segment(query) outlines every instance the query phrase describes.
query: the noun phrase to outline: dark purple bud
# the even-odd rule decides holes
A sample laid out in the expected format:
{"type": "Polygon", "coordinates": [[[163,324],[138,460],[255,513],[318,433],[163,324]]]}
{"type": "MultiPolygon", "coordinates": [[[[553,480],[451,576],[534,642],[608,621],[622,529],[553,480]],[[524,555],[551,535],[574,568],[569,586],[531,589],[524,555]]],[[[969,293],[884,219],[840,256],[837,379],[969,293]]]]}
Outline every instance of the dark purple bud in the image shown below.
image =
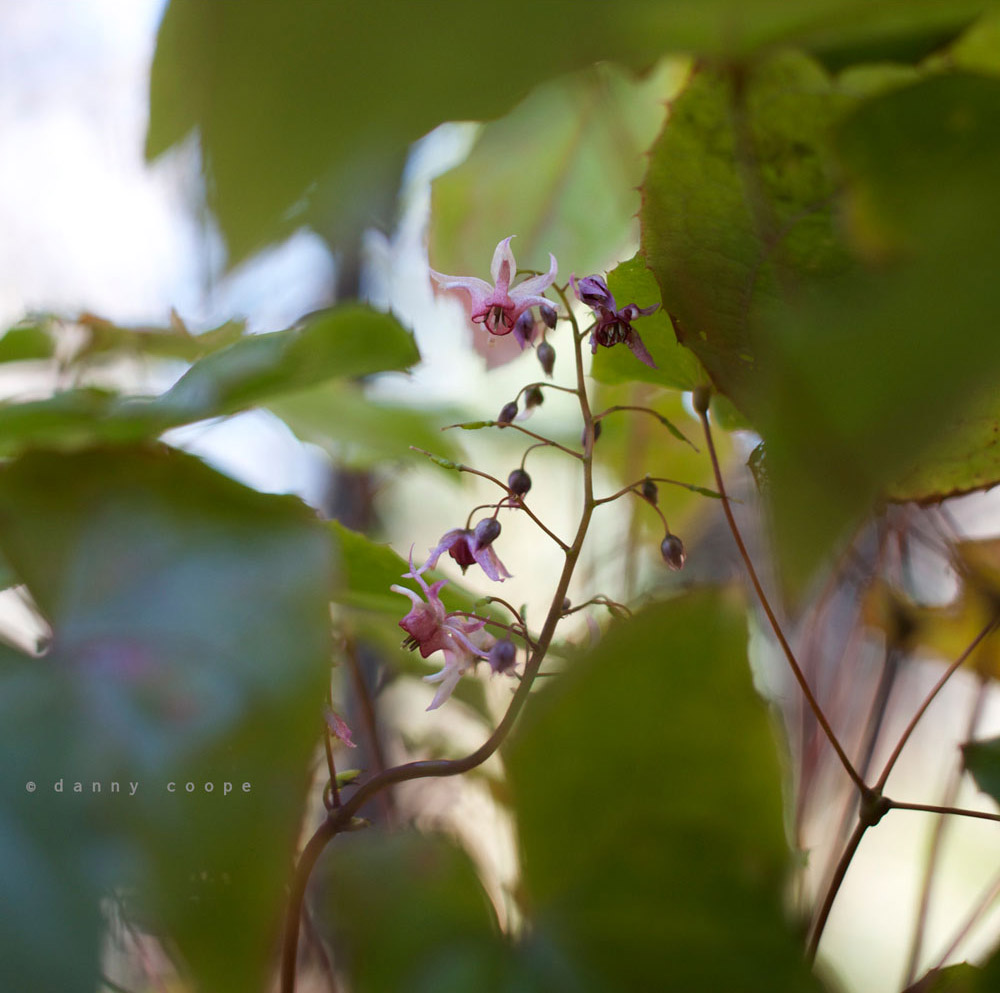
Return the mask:
{"type": "Polygon", "coordinates": [[[511,423],[516,416],[519,408],[516,401],[510,401],[502,408],[498,416],[497,421],[502,424],[511,423]]]}
{"type": "Polygon", "coordinates": [[[481,548],[489,546],[501,534],[501,526],[495,518],[488,518],[479,522],[474,529],[474,539],[478,547],[481,548]]]}
{"type": "Polygon", "coordinates": [[[514,325],[513,330],[514,335],[519,344],[522,349],[533,340],[535,333],[535,321],[530,309],[523,312],[514,325]]]}
{"type": "Polygon", "coordinates": [[[550,330],[555,329],[558,317],[557,312],[554,308],[546,304],[541,304],[539,307],[539,313],[543,322],[550,330]]]}
{"type": "Polygon", "coordinates": [[[668,533],[661,543],[661,555],[664,561],[671,570],[678,571],[683,567],[686,557],[684,547],[680,538],[675,535],[668,533]]]}
{"type": "Polygon", "coordinates": [[[568,612],[571,608],[572,604],[569,597],[564,597],[561,607],[563,613],[568,612]]]}
{"type": "Polygon", "coordinates": [[[531,386],[525,392],[524,396],[526,409],[529,410],[544,403],[544,398],[542,390],[537,386],[531,386]]]}
{"type": "Polygon", "coordinates": [[[556,355],[554,348],[547,342],[543,341],[537,348],[536,353],[539,362],[546,375],[551,378],[554,366],[556,355]]]}
{"type": "Polygon", "coordinates": [[[579,300],[592,308],[603,307],[613,310],[616,308],[615,300],[604,281],[598,276],[589,276],[573,282],[574,291],[579,300]]]}
{"type": "Polygon", "coordinates": [[[515,644],[509,638],[495,642],[488,655],[488,661],[493,673],[503,673],[508,671],[516,664],[517,652],[515,644]]]}
{"type": "Polygon", "coordinates": [[[654,506],[658,504],[658,488],[651,478],[647,476],[642,484],[641,491],[641,496],[654,506]]]}
{"type": "MultiPolygon", "coordinates": [[[[602,430],[602,421],[595,421],[593,424],[593,440],[595,444],[600,437],[602,430]]],[[[585,427],[580,443],[586,447],[587,441],[587,431],[585,427]]]]}
{"type": "Polygon", "coordinates": [[[515,496],[522,496],[528,492],[531,488],[532,482],[529,474],[521,468],[513,470],[509,475],[507,482],[509,488],[515,496]]]}

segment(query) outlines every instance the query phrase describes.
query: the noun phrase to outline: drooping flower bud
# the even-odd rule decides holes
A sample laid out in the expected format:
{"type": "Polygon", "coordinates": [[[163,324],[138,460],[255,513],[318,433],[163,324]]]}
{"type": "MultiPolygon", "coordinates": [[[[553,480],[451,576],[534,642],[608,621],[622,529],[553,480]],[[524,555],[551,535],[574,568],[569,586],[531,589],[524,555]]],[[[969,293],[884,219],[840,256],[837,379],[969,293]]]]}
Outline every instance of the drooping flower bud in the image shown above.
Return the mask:
{"type": "Polygon", "coordinates": [[[641,492],[642,497],[655,507],[658,502],[658,488],[651,478],[647,476],[642,483],[641,492]]]}
{"type": "Polygon", "coordinates": [[[516,496],[523,496],[531,489],[532,481],[529,474],[522,468],[517,468],[510,473],[508,477],[507,484],[512,494],[516,496]]]}
{"type": "Polygon", "coordinates": [[[514,325],[513,332],[515,338],[523,350],[534,338],[536,331],[536,326],[534,318],[530,309],[523,312],[514,325]]]}
{"type": "Polygon", "coordinates": [[[571,609],[572,603],[569,597],[564,597],[561,606],[562,613],[566,613],[571,609]]]}
{"type": "Polygon", "coordinates": [[[494,518],[488,518],[479,522],[474,529],[474,539],[480,549],[491,545],[501,532],[501,524],[494,518]]]}
{"type": "Polygon", "coordinates": [[[507,424],[513,421],[517,414],[519,409],[516,401],[511,401],[503,406],[497,418],[498,423],[503,424],[507,424]]]}
{"type": "Polygon", "coordinates": [[[552,306],[542,303],[539,307],[539,313],[542,320],[548,329],[553,330],[556,326],[558,317],[557,312],[552,306]]]}
{"type": "MultiPolygon", "coordinates": [[[[602,431],[602,421],[595,421],[593,424],[593,442],[596,443],[600,436],[602,431]]],[[[581,439],[581,443],[585,448],[587,444],[587,437],[588,433],[585,426],[581,439]]]]}
{"type": "Polygon", "coordinates": [[[537,386],[531,386],[525,392],[524,396],[526,409],[529,410],[544,403],[544,396],[542,390],[537,386]]]}
{"type": "Polygon", "coordinates": [[[556,355],[554,348],[548,342],[544,341],[537,347],[536,354],[539,362],[546,376],[551,378],[554,366],[556,355]]]}
{"type": "Polygon", "coordinates": [[[508,671],[516,664],[517,652],[515,644],[509,639],[501,639],[491,648],[488,654],[488,661],[493,673],[503,673],[508,671]]]}
{"type": "Polygon", "coordinates": [[[661,555],[664,561],[669,568],[674,571],[678,571],[683,567],[686,556],[683,544],[680,538],[673,534],[668,533],[660,544],[661,555]]]}

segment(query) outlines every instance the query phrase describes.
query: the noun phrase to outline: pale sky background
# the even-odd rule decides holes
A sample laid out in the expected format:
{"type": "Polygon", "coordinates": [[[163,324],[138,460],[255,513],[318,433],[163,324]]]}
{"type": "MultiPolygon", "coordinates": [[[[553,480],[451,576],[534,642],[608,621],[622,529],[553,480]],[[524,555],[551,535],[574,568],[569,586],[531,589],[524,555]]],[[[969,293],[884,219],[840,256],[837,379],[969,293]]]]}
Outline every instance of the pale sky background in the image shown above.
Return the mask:
{"type": "MultiPolygon", "coordinates": [[[[246,316],[254,330],[275,330],[328,301],[335,264],[319,239],[304,231],[228,280],[220,279],[221,247],[211,225],[190,210],[197,184],[195,152],[189,148],[147,168],[142,154],[147,114],[148,70],[163,0],[0,0],[0,327],[33,310],[90,311],[123,323],[164,324],[173,306],[193,328],[209,327],[235,316],[246,316]]],[[[373,296],[413,323],[426,363],[412,378],[394,377],[384,389],[416,399],[433,394],[437,402],[482,402],[491,417],[520,385],[538,374],[520,361],[484,377],[480,361],[455,329],[462,321],[453,302],[432,300],[422,245],[427,205],[426,177],[442,162],[460,155],[470,139],[469,129],[450,129],[413,162],[406,215],[394,239],[372,236],[373,296]]],[[[898,963],[892,959],[905,948],[914,901],[912,870],[920,861],[926,815],[898,813],[868,838],[834,911],[824,946],[854,990],[885,993],[898,989],[898,963]]],[[[278,422],[264,414],[247,414],[220,426],[196,426],[173,435],[251,485],[267,490],[290,490],[316,502],[322,481],[316,463],[278,422]]],[[[1000,838],[995,825],[962,823],[954,830],[953,871],[940,877],[949,887],[932,927],[929,949],[938,949],[1000,862],[1000,838]]],[[[923,796],[958,736],[970,687],[958,678],[948,692],[954,721],[939,716],[915,742],[912,757],[901,769],[899,795],[923,796]]],[[[418,546],[429,545],[469,506],[469,492],[447,494],[422,478],[389,506],[418,505],[426,509],[411,538],[418,546]]],[[[598,562],[622,539],[610,523],[599,535],[598,562]]],[[[562,487],[554,487],[541,516],[558,511],[562,487]]],[[[988,930],[965,948],[982,953],[988,930]]],[[[493,246],[487,246],[480,275],[486,272],[493,246]]],[[[1000,725],[995,706],[987,718],[993,727],[1000,725]]],[[[973,790],[962,799],[976,802],[973,790]]]]}

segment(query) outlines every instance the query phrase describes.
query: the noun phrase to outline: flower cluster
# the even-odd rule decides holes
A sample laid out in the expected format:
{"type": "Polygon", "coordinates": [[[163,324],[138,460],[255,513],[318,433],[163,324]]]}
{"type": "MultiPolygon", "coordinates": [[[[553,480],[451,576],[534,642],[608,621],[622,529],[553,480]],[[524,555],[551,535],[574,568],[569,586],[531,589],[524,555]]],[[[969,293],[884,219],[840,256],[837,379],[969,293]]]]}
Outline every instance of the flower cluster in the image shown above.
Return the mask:
{"type": "MultiPolygon", "coordinates": [[[[509,637],[496,638],[486,630],[487,619],[459,611],[448,612],[439,595],[447,580],[428,583],[422,574],[435,567],[446,552],[464,572],[475,564],[493,581],[502,582],[512,577],[492,546],[502,530],[496,515],[502,507],[527,512],[539,527],[566,551],[569,547],[527,509],[524,500],[533,483],[523,464],[509,474],[504,497],[495,504],[494,516],[446,532],[430,553],[423,567],[415,568],[411,552],[410,570],[403,578],[415,581],[420,591],[393,584],[392,590],[409,598],[412,607],[399,623],[407,635],[403,645],[425,657],[442,651],[445,663],[439,672],[424,678],[440,685],[428,709],[436,709],[452,694],[462,675],[486,660],[494,673],[509,673],[517,664],[517,647],[509,637]]],[[[544,294],[552,288],[567,306],[566,287],[554,285],[559,266],[551,253],[548,272],[531,274],[517,283],[518,269],[510,246],[512,235],[496,245],[491,266],[492,284],[475,277],[450,276],[431,270],[431,277],[441,290],[466,293],[471,321],[495,336],[513,335],[522,348],[533,346],[544,374],[551,377],[556,354],[545,335],[556,328],[560,314],[544,294]]],[[[653,313],[659,305],[642,308],[633,302],[620,308],[603,279],[595,275],[568,280],[577,298],[592,309],[595,322],[581,334],[572,313],[561,316],[573,325],[578,358],[581,339],[589,329],[591,350],[623,343],[647,366],[656,365],[632,324],[639,317],[653,313]]],[[[519,416],[518,398],[524,397],[525,414],[543,403],[542,383],[527,386],[501,410],[495,425],[507,427],[519,416]]],[[[684,560],[683,544],[668,530],[660,551],[669,568],[680,569],[684,560]]],[[[601,430],[601,415],[588,419],[582,445],[591,445],[601,430]]],[[[649,478],[637,493],[656,508],[656,486],[649,478]]],[[[507,629],[532,644],[523,618],[507,629]]],[[[556,443],[527,431],[543,445],[556,443]]]]}

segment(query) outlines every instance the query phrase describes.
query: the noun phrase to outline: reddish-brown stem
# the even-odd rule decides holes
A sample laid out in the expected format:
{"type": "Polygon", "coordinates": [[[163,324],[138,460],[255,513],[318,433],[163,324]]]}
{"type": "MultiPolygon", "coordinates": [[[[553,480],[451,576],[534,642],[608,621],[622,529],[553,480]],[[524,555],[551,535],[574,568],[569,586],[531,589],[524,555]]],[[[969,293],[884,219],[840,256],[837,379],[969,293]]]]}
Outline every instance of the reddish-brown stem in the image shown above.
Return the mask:
{"type": "Polygon", "coordinates": [[[806,959],[811,965],[814,961],[821,937],[834,902],[847,871],[865,833],[870,825],[866,820],[860,819],[846,845],[827,890],[822,904],[815,918],[806,949],[806,959]]]}
{"type": "Polygon", "coordinates": [[[733,515],[725,488],[708,417],[706,403],[699,405],[696,401],[696,408],[701,418],[717,488],[722,498],[723,509],[730,529],[750,578],[752,585],[796,680],[817,720],[847,773],[859,790],[866,793],[867,787],[844,750],[810,687],[773,611],[748,553],[733,515]]]}
{"type": "MultiPolygon", "coordinates": [[[[283,940],[280,976],[280,993],[294,993],[297,955],[302,910],[307,883],[316,862],[328,843],[339,833],[349,828],[356,812],[370,799],[392,785],[421,778],[453,776],[470,771],[490,758],[506,738],[525,703],[562,617],[562,606],[586,537],[594,509],[592,450],[593,432],[593,417],[586,392],[582,355],[578,335],[574,334],[578,396],[587,439],[586,454],[572,453],[582,460],[584,497],[582,513],[572,545],[567,548],[563,567],[541,631],[525,666],[524,673],[501,720],[491,735],[479,748],[462,758],[415,761],[381,771],[357,789],[340,807],[329,811],[304,848],[295,870],[290,888],[283,940]]],[[[571,313],[570,320],[576,332],[577,326],[571,313]]]]}

